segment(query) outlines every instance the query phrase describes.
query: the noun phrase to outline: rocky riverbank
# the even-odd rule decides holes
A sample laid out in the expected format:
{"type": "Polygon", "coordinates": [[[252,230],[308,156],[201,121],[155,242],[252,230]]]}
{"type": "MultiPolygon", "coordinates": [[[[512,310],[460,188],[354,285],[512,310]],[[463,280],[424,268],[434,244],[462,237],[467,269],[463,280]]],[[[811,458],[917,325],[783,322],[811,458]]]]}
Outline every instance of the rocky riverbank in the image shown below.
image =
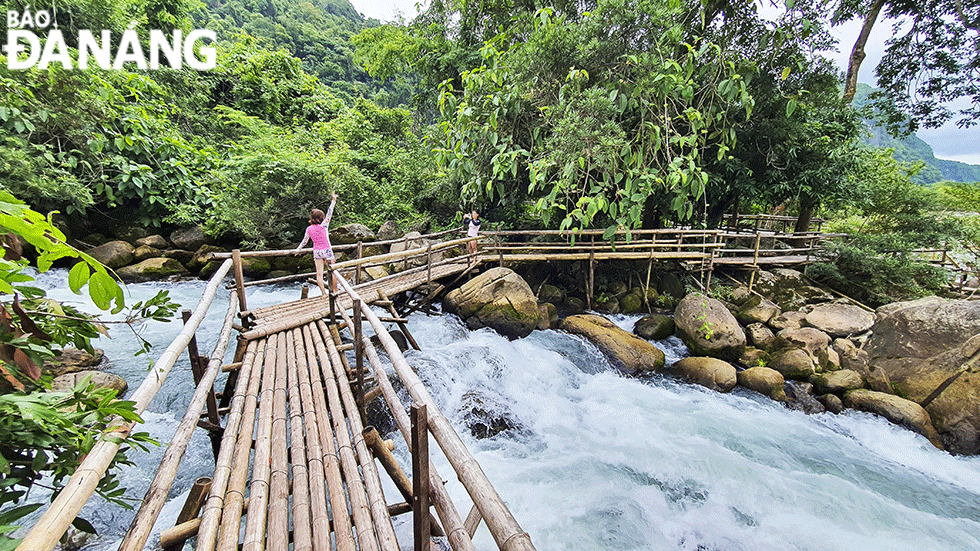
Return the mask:
{"type": "MultiPolygon", "coordinates": [[[[807,284],[803,275],[793,270],[762,272],[754,292],[743,286],[729,287],[719,294],[724,300],[696,292],[684,294],[673,309],[665,308],[636,322],[633,335],[597,314],[581,314],[581,300],[569,296],[569,291],[540,282],[536,292],[520,275],[506,268],[492,268],[445,296],[445,311],[459,315],[470,328],[490,327],[513,339],[525,336],[535,328],[553,328],[580,335],[593,343],[628,375],[668,374],[725,393],[740,385],[808,413],[840,412],[847,408],[874,413],[925,436],[934,446],[959,454],[980,454],[980,412],[976,406],[980,397],[980,302],[936,298],[886,305],[874,311],[807,284]],[[673,334],[683,339],[693,355],[667,367],[655,341],[673,334]],[[558,320],[556,310],[569,315],[558,320]]],[[[620,296],[610,293],[601,304],[624,303],[621,297],[646,294],[623,286],[620,296]]],[[[655,295],[657,305],[668,305],[675,299],[664,300],[655,295]]],[[[656,292],[650,284],[646,302],[656,292]]]]}

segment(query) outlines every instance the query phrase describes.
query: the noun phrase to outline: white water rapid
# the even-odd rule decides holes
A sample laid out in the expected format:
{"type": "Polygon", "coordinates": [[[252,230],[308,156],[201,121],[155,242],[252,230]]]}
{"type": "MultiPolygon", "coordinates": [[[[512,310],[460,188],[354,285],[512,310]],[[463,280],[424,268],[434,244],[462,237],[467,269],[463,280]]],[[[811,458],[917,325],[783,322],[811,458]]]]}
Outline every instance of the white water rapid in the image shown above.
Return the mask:
{"type": "MultiPolygon", "coordinates": [[[[423,351],[405,353],[442,410],[447,414],[539,551],[647,550],[733,551],[740,550],[877,551],[980,550],[980,458],[951,456],[936,450],[921,436],[864,413],[804,415],[743,389],[721,394],[659,376],[643,379],[623,377],[584,339],[556,331],[536,331],[525,339],[510,341],[489,330],[469,331],[455,317],[411,315],[410,328],[423,351]],[[474,439],[463,416],[476,395],[483,407],[495,407],[519,427],[488,438],[474,439]]],[[[147,430],[165,444],[183,414],[193,386],[185,354],[145,416],[147,430]]],[[[209,441],[203,434],[196,434],[159,527],[169,527],[195,477],[210,475],[213,465],[209,441]]],[[[87,547],[114,550],[134,513],[105,505],[95,497],[83,513],[102,533],[87,547]]],[[[115,327],[112,339],[99,341],[116,371],[137,386],[145,375],[146,357],[132,358],[134,345],[125,328],[115,327]]],[[[129,285],[134,302],[165,288],[186,308],[195,307],[204,282],[129,285]]],[[[135,500],[141,499],[164,449],[137,457],[137,467],[126,469],[123,480],[135,500]]],[[[228,300],[218,298],[198,336],[202,353],[211,352],[228,300]]],[[[249,307],[293,299],[299,296],[298,285],[248,290],[249,307]]],[[[434,460],[464,516],[471,502],[431,440],[434,460]]],[[[155,358],[181,328],[179,322],[146,325],[143,335],[154,343],[155,358]]],[[[83,301],[64,289],[65,271],[38,276],[52,298],[83,301]]],[[[687,353],[678,340],[659,342],[670,363],[687,353]]],[[[480,551],[497,549],[484,525],[474,538],[480,551]]],[[[398,527],[403,549],[411,549],[410,528],[398,527]]],[[[619,316],[614,320],[629,331],[638,316],[619,316]]],[[[394,435],[403,464],[407,454],[401,435],[394,435]]]]}

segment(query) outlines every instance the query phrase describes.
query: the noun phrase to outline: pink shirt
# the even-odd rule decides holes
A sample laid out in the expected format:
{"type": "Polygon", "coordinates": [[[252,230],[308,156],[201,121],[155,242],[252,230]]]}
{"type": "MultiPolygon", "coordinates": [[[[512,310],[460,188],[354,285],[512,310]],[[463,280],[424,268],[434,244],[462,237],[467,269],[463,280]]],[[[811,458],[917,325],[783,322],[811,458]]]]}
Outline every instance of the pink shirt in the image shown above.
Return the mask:
{"type": "Polygon", "coordinates": [[[332,201],[322,223],[318,224],[311,224],[306,230],[303,240],[297,248],[300,249],[304,247],[308,241],[312,241],[314,250],[330,250],[331,246],[327,229],[335,206],[335,201],[332,201]]]}

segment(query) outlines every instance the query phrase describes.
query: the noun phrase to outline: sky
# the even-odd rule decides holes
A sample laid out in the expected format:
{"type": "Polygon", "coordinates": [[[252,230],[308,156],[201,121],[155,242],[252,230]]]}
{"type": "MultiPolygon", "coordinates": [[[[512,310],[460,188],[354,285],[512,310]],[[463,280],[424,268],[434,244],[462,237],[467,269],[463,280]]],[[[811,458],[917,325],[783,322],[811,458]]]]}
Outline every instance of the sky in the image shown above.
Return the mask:
{"type": "MultiPolygon", "coordinates": [[[[937,129],[921,129],[917,132],[918,136],[932,146],[937,158],[955,160],[980,165],[980,130],[976,127],[964,130],[958,128],[951,122],[937,129]]],[[[384,22],[396,19],[399,15],[410,21],[418,12],[417,1],[424,6],[428,0],[350,0],[356,10],[367,17],[374,18],[384,22]]],[[[874,27],[866,48],[867,57],[862,64],[858,81],[875,86],[874,68],[882,56],[885,42],[892,34],[892,21],[879,20],[874,27]]],[[[857,22],[852,22],[835,28],[831,31],[841,41],[840,52],[825,54],[837,61],[838,65],[845,70],[853,41],[861,25],[857,22]]]]}

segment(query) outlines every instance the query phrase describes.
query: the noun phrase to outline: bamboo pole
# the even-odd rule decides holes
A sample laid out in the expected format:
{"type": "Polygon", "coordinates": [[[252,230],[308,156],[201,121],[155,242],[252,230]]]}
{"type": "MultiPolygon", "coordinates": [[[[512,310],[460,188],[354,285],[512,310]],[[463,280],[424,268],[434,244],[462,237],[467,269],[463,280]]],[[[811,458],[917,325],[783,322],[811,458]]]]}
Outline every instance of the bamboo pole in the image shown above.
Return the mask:
{"type": "Polygon", "coordinates": [[[232,251],[232,257],[234,268],[234,272],[236,288],[240,307],[240,311],[244,312],[248,309],[244,291],[244,278],[241,257],[241,251],[237,249],[232,251]]]}
{"type": "MultiPolygon", "coordinates": [[[[327,439],[333,444],[332,434],[321,436],[319,417],[319,411],[316,407],[313,388],[310,378],[310,366],[315,364],[316,360],[311,348],[307,346],[306,329],[293,329],[292,333],[297,363],[297,379],[301,398],[303,425],[308,452],[307,460],[311,503],[310,521],[313,550],[318,551],[330,551],[330,524],[327,500],[333,497],[330,492],[334,490],[334,486],[343,486],[341,481],[331,479],[336,474],[339,478],[339,473],[325,468],[324,460],[326,456],[321,443],[327,439]],[[327,478],[329,471],[332,485],[328,491],[327,478]]],[[[337,549],[347,551],[354,550],[349,528],[343,521],[347,518],[345,510],[343,515],[337,517],[334,528],[337,535],[337,549]]],[[[328,423],[322,428],[329,433],[330,428],[328,423]]]]}
{"type": "MultiPolygon", "coordinates": [[[[286,334],[287,342],[287,375],[291,456],[293,494],[292,499],[292,512],[294,537],[293,542],[294,546],[293,551],[313,551],[313,545],[309,474],[304,433],[303,412],[297,363],[296,338],[297,330],[291,330],[286,334]]],[[[322,478],[322,466],[318,462],[318,467],[322,478]]]]}
{"type": "Polygon", "coordinates": [[[464,525],[471,538],[475,535],[477,529],[482,521],[482,516],[478,508],[475,504],[471,509],[464,522],[464,525]]]}
{"type": "MultiPolygon", "coordinates": [[[[48,551],[53,549],[97,487],[122,444],[135,424],[117,418],[99,442],[95,444],[58,495],[18,546],[18,551],[48,551]]],[[[161,387],[168,374],[203,319],[218,289],[221,280],[231,267],[231,261],[224,262],[209,282],[191,319],[170,345],[161,355],[140,386],[129,399],[134,402],[134,412],[138,415],[142,414],[161,387]]]]}
{"type": "Polygon", "coordinates": [[[427,407],[423,404],[413,403],[411,407],[412,429],[413,499],[414,550],[424,550],[428,548],[430,543],[429,510],[429,467],[427,407]]]}
{"type": "MultiPolygon", "coordinates": [[[[387,334],[377,316],[367,306],[362,306],[362,311],[373,327],[388,354],[391,361],[413,399],[430,407],[429,422],[430,429],[448,459],[453,466],[467,491],[480,510],[499,548],[505,551],[530,550],[535,549],[529,537],[510,512],[475,459],[459,438],[448,419],[441,413],[422,382],[407,363],[391,336],[387,334]]],[[[352,298],[357,297],[356,293],[345,279],[341,279],[340,283],[352,298]]]]}
{"type": "MultiPolygon", "coordinates": [[[[207,367],[202,364],[202,357],[199,355],[196,336],[192,336],[188,344],[188,350],[195,386],[200,385],[204,377],[207,367]]],[[[220,426],[220,419],[218,413],[217,400],[212,386],[207,396],[206,405],[208,420],[213,424],[220,426]]],[[[185,325],[193,313],[188,309],[183,309],[181,313],[183,321],[185,325]]]]}
{"type": "Polygon", "coordinates": [[[284,363],[285,349],[284,336],[281,332],[270,337],[271,348],[267,348],[263,371],[261,391],[259,397],[259,408],[256,437],[254,443],[254,456],[249,494],[252,499],[252,505],[248,511],[242,551],[261,551],[264,546],[267,516],[269,509],[269,492],[271,473],[271,436],[273,420],[274,390],[278,367],[284,363]]]}
{"type": "MultiPolygon", "coordinates": [[[[175,525],[179,526],[197,517],[201,507],[208,494],[211,484],[211,478],[207,477],[199,477],[192,486],[181,510],[177,517],[175,525]]],[[[171,542],[165,546],[161,544],[161,548],[165,551],[178,551],[182,548],[186,538],[171,542]]]]}
{"type": "MultiPolygon", "coordinates": [[[[363,438],[376,459],[380,462],[403,497],[409,503],[413,502],[413,486],[411,481],[398,463],[392,452],[382,439],[375,427],[369,426],[362,431],[363,438]]],[[[445,535],[438,523],[430,514],[431,535],[441,537],[445,535]]]]}
{"type": "Polygon", "coordinates": [[[271,471],[269,493],[269,509],[264,549],[271,551],[288,551],[289,541],[289,489],[287,421],[287,372],[288,358],[292,351],[286,333],[280,333],[281,348],[277,361],[277,369],[274,384],[272,405],[273,415],[271,439],[271,471]]]}
{"type": "MultiPolygon", "coordinates": [[[[196,549],[203,551],[213,551],[217,540],[225,496],[233,468],[233,461],[241,426],[245,420],[245,408],[248,403],[248,389],[253,373],[258,367],[265,344],[265,340],[248,342],[243,358],[242,366],[231,403],[231,410],[226,421],[226,425],[213,477],[211,491],[201,516],[201,526],[199,531],[196,549]]],[[[142,544],[133,548],[133,551],[142,548],[142,544]]],[[[254,401],[250,404],[254,410],[254,401]]]]}
{"type": "Polygon", "coordinates": [[[229,305],[221,332],[212,353],[208,367],[198,385],[179,426],[175,432],[146,494],[119,548],[122,551],[135,551],[143,548],[168,496],[176,476],[177,470],[209,395],[208,388],[213,394],[213,383],[220,370],[221,359],[224,355],[231,336],[231,325],[234,319],[237,299],[234,291],[229,298],[229,305]]]}
{"type": "MultiPolygon", "coordinates": [[[[220,507],[220,522],[217,542],[205,540],[199,534],[197,550],[202,551],[237,551],[243,511],[245,486],[247,479],[253,432],[255,424],[256,408],[262,373],[270,344],[269,340],[264,340],[257,350],[247,383],[243,407],[242,420],[239,426],[233,448],[227,485],[223,493],[216,496],[213,485],[212,493],[205,511],[215,497],[220,507]],[[202,548],[202,543],[211,545],[202,548]]],[[[202,534],[204,527],[204,521],[202,517],[202,534]]],[[[227,447],[223,442],[222,451],[227,447]]]]}
{"type": "Polygon", "coordinates": [[[330,357],[339,391],[339,397],[347,414],[354,446],[361,469],[367,495],[370,501],[370,508],[374,521],[380,546],[384,550],[398,551],[399,548],[390,516],[387,512],[387,506],[378,470],[363,435],[364,428],[359,415],[351,415],[351,409],[357,407],[347,375],[347,358],[337,352],[334,340],[330,336],[330,332],[323,322],[318,322],[318,326],[330,357]]]}
{"type": "MultiPolygon", "coordinates": [[[[249,257],[254,258],[288,256],[297,253],[297,249],[281,249],[279,250],[253,251],[242,251],[240,254],[242,258],[249,257]]],[[[439,237],[460,231],[459,227],[420,236],[421,239],[429,239],[439,237]]],[[[405,238],[399,238],[391,240],[369,242],[370,246],[390,245],[395,243],[402,242],[405,238]]],[[[231,258],[232,253],[222,252],[216,252],[208,255],[207,259],[226,259],[231,258]]],[[[352,250],[356,248],[356,244],[348,244],[344,245],[335,245],[331,248],[335,251],[341,251],[352,250]]],[[[313,249],[301,249],[300,254],[309,253],[313,249]]]]}
{"type": "MultiPolygon", "coordinates": [[[[475,551],[474,545],[467,534],[459,514],[451,500],[440,476],[434,465],[430,465],[430,490],[432,494],[431,498],[444,528],[453,551],[475,551]]],[[[411,435],[410,420],[378,356],[373,345],[368,340],[365,344],[365,351],[369,361],[373,368],[380,387],[405,441],[409,446],[411,435]]],[[[334,327],[330,327],[335,341],[340,341],[339,331],[334,327]]]]}
{"type": "MultiPolygon", "coordinates": [[[[375,533],[375,527],[372,522],[371,511],[365,485],[360,482],[361,478],[346,421],[346,417],[339,394],[338,383],[332,363],[333,358],[328,353],[319,331],[312,332],[313,345],[320,360],[330,417],[337,442],[337,453],[340,459],[341,469],[344,475],[351,509],[351,514],[357,535],[358,549],[362,551],[375,551],[379,549],[375,533]]],[[[357,411],[349,412],[352,421],[358,416],[357,411]]]]}
{"type": "MultiPolygon", "coordinates": [[[[334,434],[333,427],[329,415],[329,411],[323,391],[324,385],[321,381],[320,370],[318,366],[319,358],[323,358],[315,344],[313,327],[306,325],[303,330],[313,403],[316,413],[316,424],[322,429],[319,433],[322,456],[330,502],[335,537],[338,551],[353,551],[355,547],[351,519],[347,506],[347,498],[344,492],[338,448],[343,446],[338,435],[334,434]],[[334,443],[335,435],[338,439],[336,447],[334,443]]],[[[328,366],[324,366],[325,370],[332,372],[328,366]]],[[[350,451],[349,446],[346,451],[350,451]]]]}
{"type": "MultiPolygon", "coordinates": [[[[177,544],[197,535],[199,531],[202,521],[201,517],[197,517],[160,532],[160,547],[165,549],[172,545],[177,544]]],[[[247,510],[249,501],[247,497],[243,503],[244,510],[247,510]]]]}
{"type": "MultiPolygon", "coordinates": [[[[411,346],[416,350],[422,350],[412,335],[408,328],[406,319],[401,320],[396,322],[411,346]]],[[[388,296],[383,290],[379,290],[379,295],[382,299],[382,301],[387,303],[386,305],[392,317],[397,319],[398,315],[393,303],[388,296]]]]}

